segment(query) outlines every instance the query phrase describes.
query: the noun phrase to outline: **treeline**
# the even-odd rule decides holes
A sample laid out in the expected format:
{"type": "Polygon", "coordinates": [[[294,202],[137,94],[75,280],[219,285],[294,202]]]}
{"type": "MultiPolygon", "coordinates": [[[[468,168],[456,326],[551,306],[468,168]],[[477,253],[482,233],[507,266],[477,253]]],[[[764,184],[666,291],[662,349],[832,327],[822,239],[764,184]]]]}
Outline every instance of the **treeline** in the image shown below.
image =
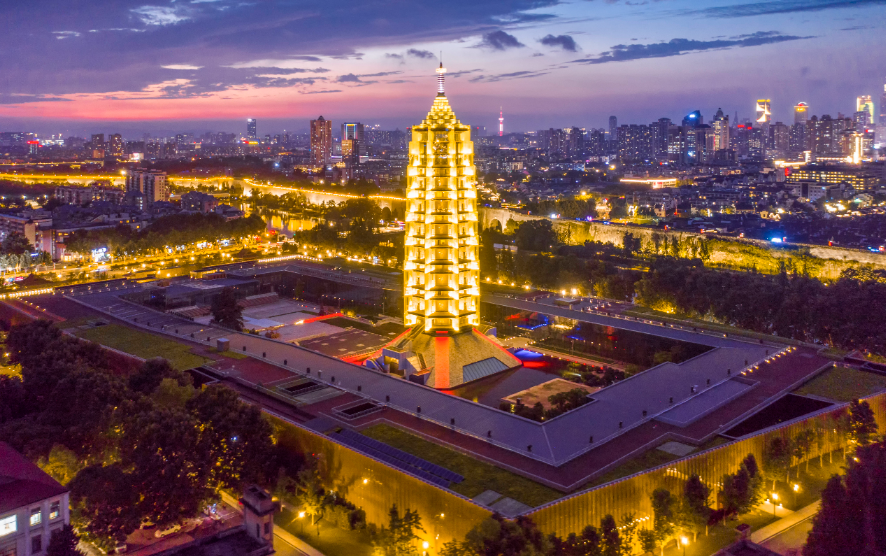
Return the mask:
{"type": "Polygon", "coordinates": [[[98,248],[107,248],[109,252],[118,257],[151,254],[161,251],[168,247],[186,246],[202,242],[215,242],[225,239],[238,240],[263,233],[266,228],[265,222],[256,214],[228,221],[220,215],[212,213],[206,214],[197,214],[176,214],[164,216],[155,220],[142,230],[133,230],[129,225],[120,225],[114,228],[90,231],[86,230],[78,230],[71,234],[65,241],[66,250],[85,255],[98,248]]]}
{"type": "Polygon", "coordinates": [[[587,199],[572,198],[568,199],[548,200],[541,200],[537,202],[531,202],[526,204],[526,208],[533,214],[542,216],[559,215],[559,218],[569,219],[584,218],[588,216],[596,217],[596,204],[594,199],[587,199]]]}
{"type": "Polygon", "coordinates": [[[162,527],[198,514],[208,502],[217,500],[217,488],[239,489],[246,484],[274,485],[279,467],[271,426],[257,408],[242,403],[235,392],[219,384],[200,390],[193,389],[190,378],[161,359],[149,360],[129,374],[98,345],[66,336],[46,320],[11,327],[5,343],[11,362],[21,364],[21,377],[0,376],[0,440],[10,443],[71,489],[71,505],[76,526],[86,537],[102,546],[111,546],[148,520],[162,527]]]}
{"type": "Polygon", "coordinates": [[[716,483],[704,482],[697,473],[681,479],[675,478],[647,493],[652,511],[651,520],[628,511],[620,516],[605,515],[598,524],[588,524],[580,531],[564,536],[542,533],[530,518],[522,516],[511,522],[496,514],[477,525],[462,540],[447,543],[440,552],[440,556],[500,556],[505,553],[539,556],[616,556],[663,551],[669,545],[682,545],[715,527],[726,526],[727,521],[772,503],[769,499],[770,491],[793,492],[791,477],[793,467],[799,478],[801,465],[816,457],[823,467],[822,457],[842,447],[845,461],[847,445],[856,448],[845,480],[834,475],[824,493],[822,511],[816,519],[804,556],[847,556],[866,553],[862,548],[875,546],[882,551],[886,538],[879,534],[886,522],[880,499],[874,494],[886,486],[886,445],[878,441],[873,413],[866,402],[854,402],[847,413],[835,415],[831,422],[818,423],[796,433],[793,437],[777,436],[770,438],[764,449],[762,467],[752,453],[743,458],[735,472],[720,476],[716,483]]]}
{"type": "Polygon", "coordinates": [[[653,262],[648,273],[635,283],[636,302],[647,307],[692,317],[704,318],[754,331],[774,334],[799,340],[820,342],[844,349],[865,349],[880,353],[886,352],[886,282],[869,279],[859,280],[847,275],[829,285],[808,276],[784,273],[776,275],[724,272],[707,269],[698,262],[662,258],[653,262]]]}
{"type": "MultiPolygon", "coordinates": [[[[841,349],[862,349],[882,354],[886,351],[886,279],[883,272],[863,270],[846,271],[839,280],[829,284],[785,267],[776,275],[715,270],[705,267],[702,258],[684,259],[661,255],[649,257],[643,267],[626,269],[614,248],[589,243],[579,247],[559,247],[555,254],[504,250],[496,252],[490,241],[483,241],[480,252],[482,278],[517,284],[531,284],[539,288],[557,291],[576,289],[614,300],[633,301],[642,306],[686,317],[700,318],[761,333],[774,334],[802,341],[825,343],[841,349]]],[[[691,247],[697,254],[706,252],[707,244],[700,243],[691,247]]],[[[532,227],[535,237],[544,237],[544,225],[532,227]]],[[[638,247],[631,237],[628,248],[619,250],[627,257],[630,249],[638,247]]],[[[669,252],[672,242],[660,244],[660,252],[669,252]]]]}

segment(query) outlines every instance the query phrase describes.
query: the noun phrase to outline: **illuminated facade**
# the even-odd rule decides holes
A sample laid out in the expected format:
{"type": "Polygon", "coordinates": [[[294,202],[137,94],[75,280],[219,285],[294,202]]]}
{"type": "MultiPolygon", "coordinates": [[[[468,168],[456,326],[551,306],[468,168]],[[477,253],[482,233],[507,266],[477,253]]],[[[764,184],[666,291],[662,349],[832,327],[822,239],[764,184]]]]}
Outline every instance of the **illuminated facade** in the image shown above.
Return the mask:
{"type": "Polygon", "coordinates": [[[314,166],[322,166],[329,162],[332,152],[332,123],[321,115],[317,120],[311,120],[310,125],[311,160],[314,166]]]}
{"type": "Polygon", "coordinates": [[[771,101],[768,99],[758,99],[756,105],[756,122],[761,123],[769,123],[771,120],[771,101]]]}
{"type": "Polygon", "coordinates": [[[874,119],[874,105],[872,100],[871,95],[863,95],[857,97],[856,110],[858,112],[866,112],[868,116],[868,121],[873,123],[874,119]]]}
{"type": "Polygon", "coordinates": [[[407,209],[405,221],[404,320],[410,331],[384,348],[379,363],[389,370],[394,361],[406,379],[440,389],[446,389],[521,365],[520,361],[487,334],[492,328],[480,323],[479,283],[480,279],[477,198],[470,126],[460,123],[449,105],[444,89],[444,67],[438,69],[438,92],[430,111],[421,124],[412,127],[407,176],[407,209]]]}
{"type": "Polygon", "coordinates": [[[246,136],[248,140],[257,140],[257,122],[255,118],[247,118],[247,131],[246,136]]]}
{"type": "Polygon", "coordinates": [[[426,119],[412,129],[412,140],[409,145],[409,160],[407,188],[408,207],[406,217],[406,255],[404,268],[405,292],[405,322],[408,326],[421,325],[424,332],[448,331],[459,332],[479,324],[479,250],[476,201],[477,195],[474,179],[473,146],[470,137],[470,127],[459,122],[450,107],[443,89],[444,68],[438,68],[438,94],[426,119]]]}
{"type": "Polygon", "coordinates": [[[808,117],[808,104],[801,102],[794,106],[794,124],[806,124],[808,117]]]}

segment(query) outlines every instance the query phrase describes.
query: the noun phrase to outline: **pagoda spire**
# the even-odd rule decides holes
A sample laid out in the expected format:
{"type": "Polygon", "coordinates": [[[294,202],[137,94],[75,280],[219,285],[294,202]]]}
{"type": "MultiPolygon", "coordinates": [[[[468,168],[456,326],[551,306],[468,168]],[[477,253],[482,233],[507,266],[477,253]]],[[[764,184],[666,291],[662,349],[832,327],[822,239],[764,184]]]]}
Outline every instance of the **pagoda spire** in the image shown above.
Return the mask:
{"type": "Polygon", "coordinates": [[[438,87],[437,96],[445,96],[444,87],[444,75],[446,72],[446,68],[444,68],[441,59],[440,66],[436,70],[437,75],[438,87]]]}

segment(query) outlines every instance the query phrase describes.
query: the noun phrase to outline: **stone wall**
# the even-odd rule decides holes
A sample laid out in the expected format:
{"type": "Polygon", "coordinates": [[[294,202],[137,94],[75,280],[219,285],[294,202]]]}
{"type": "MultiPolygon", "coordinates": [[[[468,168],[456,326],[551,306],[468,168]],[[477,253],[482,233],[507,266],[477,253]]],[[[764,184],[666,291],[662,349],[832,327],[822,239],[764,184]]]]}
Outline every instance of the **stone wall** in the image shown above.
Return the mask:
{"type": "MultiPolygon", "coordinates": [[[[643,250],[655,251],[653,234],[668,238],[668,244],[676,240],[680,246],[680,257],[690,257],[698,253],[697,248],[703,242],[707,248],[708,257],[705,262],[709,265],[743,270],[753,269],[765,273],[777,273],[782,262],[788,267],[822,279],[835,280],[845,269],[866,266],[886,270],[886,255],[863,250],[815,245],[792,244],[784,247],[775,246],[765,241],[733,238],[722,238],[692,232],[668,231],[653,228],[566,220],[552,220],[554,228],[563,242],[572,245],[580,245],[587,241],[607,243],[622,247],[626,231],[641,239],[643,250]]],[[[504,230],[509,220],[518,222],[548,218],[539,216],[530,216],[504,209],[480,208],[479,219],[481,229],[499,224],[504,230]]]]}

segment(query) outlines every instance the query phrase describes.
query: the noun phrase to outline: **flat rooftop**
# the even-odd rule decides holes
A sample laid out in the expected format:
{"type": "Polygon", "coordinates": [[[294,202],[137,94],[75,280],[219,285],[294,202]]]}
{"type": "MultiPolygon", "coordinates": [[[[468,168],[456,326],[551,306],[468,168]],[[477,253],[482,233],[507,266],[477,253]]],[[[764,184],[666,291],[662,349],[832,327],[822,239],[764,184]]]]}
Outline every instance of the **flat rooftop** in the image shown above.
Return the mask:
{"type": "MultiPolygon", "coordinates": [[[[653,425],[653,421],[698,396],[698,400],[678,411],[675,422],[688,423],[684,428],[657,421],[659,433],[666,426],[691,438],[703,430],[702,438],[717,433],[717,427],[709,427],[711,415],[731,406],[741,407],[736,418],[825,364],[809,349],[783,356],[778,361],[808,357],[807,365],[796,365],[800,372],[773,376],[757,371],[747,378],[754,382],[772,381],[774,388],[751,388],[744,392],[731,392],[731,381],[743,371],[785,350],[782,346],[765,345],[679,327],[665,327],[633,319],[618,318],[539,303],[505,298],[501,303],[524,309],[711,346],[712,350],[679,364],[664,363],[594,393],[592,402],[541,424],[500,410],[446,394],[391,375],[336,359],[338,348],[326,339],[316,342],[329,353],[313,351],[266,338],[201,325],[125,301],[119,297],[142,286],[135,285],[125,289],[91,290],[72,297],[77,301],[133,324],[209,345],[218,337],[229,337],[232,350],[253,356],[287,370],[294,376],[306,375],[317,378],[330,386],[384,403],[388,408],[410,419],[414,427],[426,423],[460,433],[459,442],[479,443],[495,452],[506,451],[547,466],[563,467],[586,453],[608,452],[608,463],[618,459],[611,452],[613,446],[621,446],[627,433],[653,425]],[[708,419],[691,420],[698,413],[707,412],[708,419]],[[756,399],[757,392],[767,395],[763,400],[756,399]],[[616,438],[623,439],[616,443],[607,442],[616,438]]],[[[497,296],[486,296],[483,301],[499,303],[497,296]]],[[[240,377],[249,383],[249,375],[240,377]]]]}

